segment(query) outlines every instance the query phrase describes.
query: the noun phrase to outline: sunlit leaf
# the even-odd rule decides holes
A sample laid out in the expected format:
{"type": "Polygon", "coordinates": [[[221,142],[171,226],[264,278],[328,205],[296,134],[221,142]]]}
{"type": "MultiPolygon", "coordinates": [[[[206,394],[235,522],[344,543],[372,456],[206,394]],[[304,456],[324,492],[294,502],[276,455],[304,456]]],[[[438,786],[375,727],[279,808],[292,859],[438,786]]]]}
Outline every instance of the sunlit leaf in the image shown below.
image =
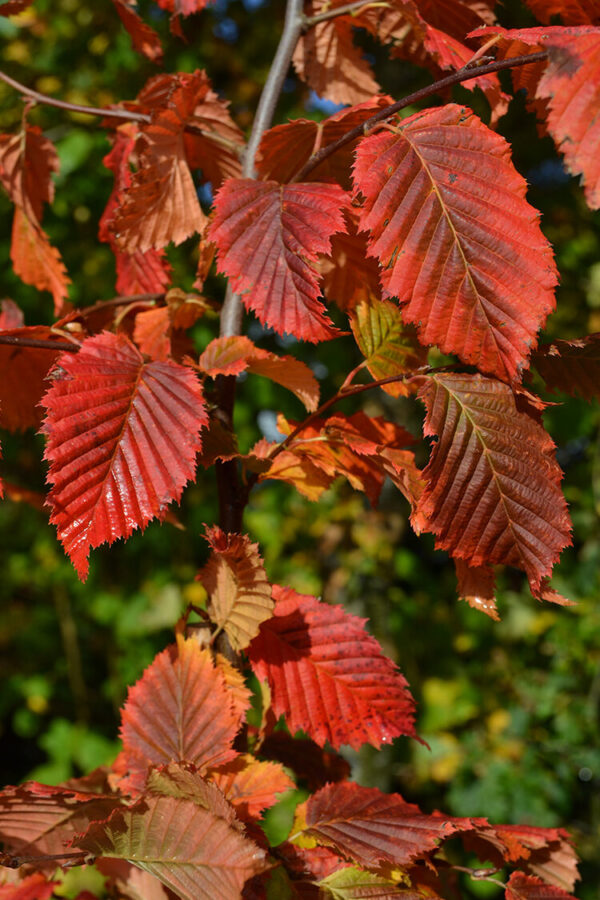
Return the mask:
{"type": "Polygon", "coordinates": [[[278,798],[277,795],[294,788],[295,784],[285,772],[280,764],[272,762],[262,762],[249,755],[240,756],[228,763],[211,770],[210,779],[223,793],[243,820],[250,820],[258,818],[262,811],[274,805],[278,798]]]}

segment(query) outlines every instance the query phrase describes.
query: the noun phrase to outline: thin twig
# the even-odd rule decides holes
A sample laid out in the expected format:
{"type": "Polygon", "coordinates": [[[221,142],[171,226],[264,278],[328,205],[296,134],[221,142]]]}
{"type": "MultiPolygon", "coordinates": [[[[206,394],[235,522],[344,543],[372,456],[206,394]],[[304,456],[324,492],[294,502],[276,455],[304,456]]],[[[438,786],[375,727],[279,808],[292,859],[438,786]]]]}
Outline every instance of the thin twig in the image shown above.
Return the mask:
{"type": "Polygon", "coordinates": [[[56,352],[76,352],[80,349],[79,345],[67,342],[38,339],[9,335],[0,333],[0,344],[49,350],[56,352]]]}
{"type": "Polygon", "coordinates": [[[292,182],[301,182],[311,172],[327,158],[349,143],[366,134],[377,124],[385,120],[406,107],[419,102],[437,93],[446,88],[466,81],[502,70],[542,61],[548,58],[548,51],[539,52],[497,61],[474,68],[462,69],[415,92],[379,111],[365,121],[343,135],[336,141],[322,148],[310,157],[302,168],[293,178],[292,182]]]}
{"type": "Polygon", "coordinates": [[[343,15],[352,14],[360,10],[375,6],[388,6],[389,4],[385,2],[369,2],[369,0],[356,0],[339,7],[333,8],[313,16],[305,16],[303,19],[303,31],[320,23],[343,15]]]}
{"type": "MultiPolygon", "coordinates": [[[[59,108],[70,112],[83,114],[97,117],[149,124],[152,120],[151,115],[141,112],[109,107],[103,108],[71,103],[41,93],[20,83],[0,70],[0,79],[19,93],[43,105],[59,108]]],[[[213,141],[239,155],[243,148],[235,142],[212,130],[205,130],[192,123],[186,123],[183,128],[188,132],[209,138],[213,141]]]]}

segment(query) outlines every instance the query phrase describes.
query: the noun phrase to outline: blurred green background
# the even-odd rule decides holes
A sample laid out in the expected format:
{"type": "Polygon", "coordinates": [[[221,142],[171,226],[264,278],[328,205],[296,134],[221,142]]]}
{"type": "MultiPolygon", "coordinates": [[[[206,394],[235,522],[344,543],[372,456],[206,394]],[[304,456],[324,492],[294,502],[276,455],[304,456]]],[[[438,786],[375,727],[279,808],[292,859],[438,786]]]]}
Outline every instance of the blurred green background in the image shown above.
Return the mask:
{"type": "MultiPolygon", "coordinates": [[[[456,815],[485,815],[492,821],[570,827],[583,860],[584,885],[575,893],[584,900],[593,900],[600,880],[600,606],[600,418],[598,405],[548,395],[557,403],[544,418],[556,443],[574,526],[574,542],[557,567],[554,585],[579,605],[564,609],[533,601],[519,572],[502,573],[499,594],[500,624],[456,601],[453,566],[427,535],[417,540],[407,525],[408,506],[390,484],[377,511],[341,482],[313,506],[282,484],[270,483],[253,492],[245,527],[262,548],[270,579],[322,597],[370,619],[370,628],[407,677],[419,705],[419,731],[432,750],[403,740],[379,753],[366,748],[352,758],[356,779],[397,792],[429,811],[438,808],[456,815]]],[[[127,688],[172,637],[172,627],[187,603],[201,596],[193,577],[207,555],[201,525],[217,520],[213,475],[200,472],[177,512],[186,530],[155,524],[126,542],[93,552],[88,583],[80,585],[43,513],[8,500],[0,505],[0,678],[0,740],[5,784],[31,778],[53,783],[85,772],[115,756],[119,711],[127,688]]],[[[110,1],[36,0],[34,8],[11,20],[0,18],[3,68],[28,86],[73,102],[100,105],[132,98],[157,69],[135,53],[110,1]]],[[[543,212],[543,228],[554,245],[561,274],[558,312],[549,320],[546,337],[571,338],[600,329],[600,216],[586,209],[578,183],[564,174],[550,139],[538,140],[534,120],[519,97],[499,128],[512,141],[515,164],[531,184],[530,201],[543,212]]],[[[110,144],[95,119],[40,106],[29,115],[57,145],[61,161],[56,200],[43,224],[60,249],[73,282],[70,300],[84,306],[114,295],[114,265],[108,247],[97,242],[97,225],[113,181],[101,161],[110,144]]],[[[206,69],[241,127],[247,130],[277,42],[284,8],[283,2],[224,0],[184,23],[187,45],[168,36],[168,17],[153,3],[140,1],[138,10],[164,38],[166,71],[206,69]]],[[[267,380],[251,376],[239,384],[236,422],[243,450],[272,427],[277,410],[299,419],[303,412],[296,399],[267,380]]],[[[312,364],[326,398],[360,360],[349,336],[315,348],[276,338],[249,321],[250,335],[266,348],[295,354],[312,364]]],[[[43,441],[31,432],[23,435],[2,434],[2,476],[9,481],[40,492],[44,486],[43,441]]],[[[20,303],[28,325],[52,321],[52,298],[23,285],[12,273],[9,258],[11,209],[2,195],[0,249],[4,275],[2,295],[20,303]]],[[[374,59],[383,88],[397,98],[430,81],[430,75],[399,62],[390,63],[382,50],[362,35],[364,49],[374,59]]],[[[422,411],[411,403],[374,392],[361,398],[363,410],[395,419],[418,433],[422,411]]],[[[321,117],[323,105],[289,73],[277,117],[321,117]]],[[[176,285],[189,288],[194,278],[195,248],[192,241],[170,252],[176,285]]],[[[0,83],[0,131],[18,129],[23,107],[14,92],[0,83]]],[[[199,350],[217,333],[217,319],[204,319],[193,332],[199,350]]],[[[499,13],[501,22],[532,24],[518,4],[508,2],[499,13]]],[[[486,101],[457,88],[456,96],[486,117],[486,101]]],[[[464,884],[465,896],[495,896],[495,887],[464,884]]],[[[207,291],[220,300],[224,284],[214,277],[207,291]]]]}

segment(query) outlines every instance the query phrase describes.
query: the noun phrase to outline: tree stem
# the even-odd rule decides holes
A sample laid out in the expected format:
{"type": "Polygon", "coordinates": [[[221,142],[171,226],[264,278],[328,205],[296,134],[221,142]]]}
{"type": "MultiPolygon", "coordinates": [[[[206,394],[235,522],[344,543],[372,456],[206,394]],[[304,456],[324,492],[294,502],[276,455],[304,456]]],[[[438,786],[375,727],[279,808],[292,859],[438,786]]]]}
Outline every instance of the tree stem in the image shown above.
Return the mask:
{"type": "Polygon", "coordinates": [[[354,2],[350,2],[342,6],[330,9],[310,17],[304,17],[303,22],[303,29],[304,31],[324,21],[330,20],[339,16],[357,13],[371,6],[387,6],[386,2],[369,2],[369,0],[354,0],[354,2]]]}
{"type": "Polygon", "coordinates": [[[298,173],[293,177],[292,182],[301,182],[325,159],[332,155],[347,144],[368,133],[373,127],[406,107],[419,102],[433,95],[446,88],[484,75],[511,68],[545,60],[549,57],[547,50],[493,62],[485,65],[466,67],[415,92],[379,111],[365,121],[343,135],[336,141],[324,147],[312,155],[298,173]]]}

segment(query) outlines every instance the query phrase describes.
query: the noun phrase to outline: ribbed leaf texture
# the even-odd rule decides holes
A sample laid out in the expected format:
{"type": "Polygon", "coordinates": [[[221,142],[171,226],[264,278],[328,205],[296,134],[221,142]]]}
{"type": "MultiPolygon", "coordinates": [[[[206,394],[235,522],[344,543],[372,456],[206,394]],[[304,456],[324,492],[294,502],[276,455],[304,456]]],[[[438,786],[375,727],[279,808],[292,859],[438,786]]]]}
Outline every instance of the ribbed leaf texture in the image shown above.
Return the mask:
{"type": "Polygon", "coordinates": [[[313,792],[327,783],[348,780],[351,771],[349,763],[341,754],[321,748],[312,740],[305,738],[295,738],[285,731],[274,731],[260,744],[260,755],[264,758],[278,761],[294,772],[298,778],[305,782],[309,791],[313,792]]]}
{"type": "Polygon", "coordinates": [[[500,618],[496,607],[495,590],[495,576],[492,567],[485,565],[473,567],[468,565],[463,559],[454,559],[458,584],[457,587],[459,599],[464,600],[473,608],[481,611],[497,622],[500,618]]]}
{"type": "Polygon", "coordinates": [[[505,889],[505,896],[506,900],[575,900],[572,894],[570,894],[558,887],[553,885],[549,885],[537,877],[528,876],[520,872],[513,872],[505,889]]]}
{"type": "Polygon", "coordinates": [[[325,898],[333,900],[374,900],[422,900],[426,895],[417,889],[407,889],[406,884],[396,883],[385,877],[353,867],[344,867],[328,876],[323,880],[319,882],[319,888],[325,898]]]}
{"type": "MultiPolygon", "coordinates": [[[[382,379],[418,369],[427,364],[427,350],[417,342],[413,326],[404,324],[400,310],[395,303],[382,300],[362,301],[351,313],[350,322],[355,339],[361,352],[365,357],[364,364],[374,379],[382,379]]],[[[409,392],[409,388],[401,382],[382,385],[382,389],[393,396],[406,396],[409,392]]]]}
{"type": "Polygon", "coordinates": [[[509,144],[464,107],[450,104],[415,114],[383,132],[363,139],[358,148],[354,173],[355,187],[365,198],[360,227],[370,233],[369,251],[381,264],[381,281],[386,295],[399,297],[405,321],[416,324],[422,343],[435,345],[484,371],[507,381],[518,379],[541,326],[554,306],[553,289],[557,280],[551,249],[539,226],[539,213],[525,201],[526,183],[511,164],[509,144]]]}
{"type": "Polygon", "coordinates": [[[549,51],[548,62],[537,84],[535,95],[538,100],[548,101],[545,113],[548,129],[564,158],[568,170],[574,174],[581,174],[588,205],[595,209],[600,208],[600,155],[598,151],[600,140],[600,27],[583,26],[567,27],[554,26],[539,28],[505,30],[498,27],[479,29],[472,34],[489,39],[494,34],[501,34],[500,52],[513,41],[521,41],[528,45],[541,46],[549,51]]]}
{"type": "Polygon", "coordinates": [[[216,214],[208,234],[218,247],[218,269],[229,277],[232,289],[241,294],[247,308],[256,312],[261,322],[272,327],[279,333],[287,332],[299,338],[315,342],[333,337],[338,333],[327,316],[319,295],[316,261],[319,254],[330,255],[332,234],[346,230],[343,213],[349,202],[347,194],[336,184],[303,183],[282,186],[273,181],[259,182],[248,179],[231,179],[224,184],[215,197],[216,214]]]}
{"type": "Polygon", "coordinates": [[[21,207],[17,206],[14,213],[11,249],[11,258],[15,274],[19,276],[25,284],[31,285],[40,290],[47,290],[52,294],[54,302],[54,311],[57,316],[62,312],[64,300],[67,298],[69,281],[59,250],[51,245],[45,232],[35,220],[29,219],[21,207]]]}
{"type": "Polygon", "coordinates": [[[200,770],[226,763],[237,755],[232,748],[232,743],[239,726],[239,716],[228,690],[222,672],[216,667],[208,650],[202,650],[194,640],[179,639],[177,645],[171,646],[157,656],[139,681],[130,689],[122,713],[121,737],[123,741],[123,750],[121,768],[133,775],[133,786],[139,788],[149,766],[178,762],[190,763],[200,770]]]}
{"type": "Polygon", "coordinates": [[[319,269],[323,276],[322,290],[329,302],[334,301],[338,307],[345,311],[351,311],[361,302],[374,302],[381,299],[381,288],[379,280],[379,266],[375,259],[367,255],[367,235],[362,232],[357,232],[358,216],[346,214],[349,221],[348,234],[335,234],[332,239],[331,260],[323,256],[319,262],[319,269]]]}
{"type": "Polygon", "coordinates": [[[303,362],[291,356],[280,356],[257,347],[250,339],[244,336],[219,337],[211,341],[199,358],[199,367],[212,377],[220,374],[229,375],[236,375],[246,371],[266,377],[292,391],[303,403],[309,412],[314,412],[318,406],[319,394],[319,385],[310,368],[303,362]]]}
{"type": "Polygon", "coordinates": [[[234,760],[210,772],[210,779],[223,793],[233,806],[238,816],[245,821],[251,821],[259,817],[264,810],[274,805],[278,798],[278,794],[296,788],[295,784],[279,763],[259,761],[249,755],[238,757],[234,760]]]}
{"type": "Polygon", "coordinates": [[[309,798],[306,804],[306,826],[304,833],[364,867],[377,867],[384,863],[402,867],[436,847],[438,843],[453,834],[473,827],[473,820],[423,814],[416,805],[406,803],[400,795],[384,793],[375,788],[366,788],[354,783],[347,782],[326,786],[309,798]]]}
{"type": "MultiPolygon", "coordinates": [[[[65,847],[75,834],[86,828],[91,821],[106,818],[122,802],[116,797],[110,797],[70,790],[63,787],[51,787],[33,782],[29,782],[17,787],[7,787],[0,794],[0,837],[4,851],[23,856],[53,855],[65,852],[65,847]]],[[[54,871],[56,864],[55,860],[36,862],[36,867],[54,871]]]]}
{"type": "Polygon", "coordinates": [[[143,529],[152,518],[163,515],[169,503],[180,498],[184,485],[194,474],[196,453],[201,447],[199,432],[208,421],[199,384],[193,371],[170,361],[145,363],[136,347],[125,336],[103,333],[85,341],[77,354],[63,354],[55,371],[53,385],[42,400],[48,414],[42,429],[48,437],[45,457],[50,463],[48,480],[53,486],[47,499],[52,508],[51,522],[57,525],[58,534],[82,581],[87,577],[89,548],[127,536],[137,528],[143,529]]]}
{"type": "Polygon", "coordinates": [[[142,353],[152,359],[164,361],[169,358],[171,351],[171,344],[170,337],[171,323],[168,307],[159,307],[142,311],[136,315],[133,337],[135,342],[142,353]]]}
{"type": "Polygon", "coordinates": [[[548,25],[554,16],[560,16],[563,25],[573,25],[600,24],[600,6],[597,0],[526,0],[526,4],[533,12],[537,19],[548,25]]]}
{"type": "Polygon", "coordinates": [[[544,577],[549,575],[563,548],[570,543],[570,524],[565,501],[560,488],[562,474],[554,458],[554,443],[539,422],[539,411],[526,394],[514,394],[508,385],[480,375],[466,375],[447,373],[414,380],[421,385],[420,396],[427,408],[424,435],[438,437],[423,476],[427,484],[411,520],[417,529],[432,531],[437,537],[436,546],[465,561],[473,567],[502,563],[515,566],[526,572],[533,594],[539,595],[544,577]]]}
{"type": "Polygon", "coordinates": [[[189,800],[148,795],[126,811],[120,811],[105,822],[92,825],[77,841],[77,847],[99,856],[126,860],[155,876],[184,900],[239,900],[244,882],[265,867],[264,852],[223,819],[189,800]]]}
{"type": "Polygon", "coordinates": [[[580,396],[589,401],[600,397],[600,332],[577,340],[558,340],[549,345],[542,345],[532,358],[532,363],[544,380],[549,389],[565,392],[573,396],[580,396]]]}
{"type": "Polygon", "coordinates": [[[204,585],[209,596],[208,613],[213,622],[226,633],[233,648],[237,651],[244,649],[258,633],[260,624],[271,617],[274,605],[271,590],[257,544],[251,542],[247,535],[227,534],[217,526],[206,528],[206,537],[212,550],[210,558],[196,578],[204,585]]]}
{"type": "Polygon", "coordinates": [[[414,728],[414,702],[404,678],[393,662],[384,656],[378,642],[364,630],[364,621],[347,613],[339,606],[328,605],[311,596],[297,594],[293,589],[274,586],[273,595],[276,600],[274,616],[262,625],[259,635],[249,647],[248,653],[253,670],[260,679],[268,680],[272,695],[272,706],[276,716],[284,715],[290,731],[303,730],[322,747],[327,740],[335,749],[347,743],[356,749],[368,742],[377,748],[401,735],[416,736],[414,728]]]}

